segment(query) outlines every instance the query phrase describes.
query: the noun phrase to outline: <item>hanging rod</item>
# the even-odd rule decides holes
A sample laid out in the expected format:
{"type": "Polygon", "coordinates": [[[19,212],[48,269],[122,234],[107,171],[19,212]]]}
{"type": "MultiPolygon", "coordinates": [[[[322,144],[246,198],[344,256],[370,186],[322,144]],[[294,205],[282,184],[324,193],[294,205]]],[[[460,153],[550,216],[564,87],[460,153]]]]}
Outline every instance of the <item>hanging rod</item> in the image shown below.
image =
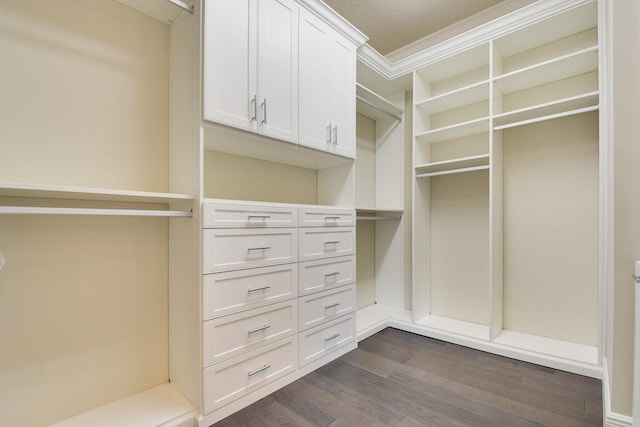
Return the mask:
{"type": "Polygon", "coordinates": [[[188,12],[192,14],[194,13],[194,7],[193,5],[189,5],[186,3],[180,0],[164,0],[188,12]]]}
{"type": "Polygon", "coordinates": [[[394,215],[396,216],[356,216],[357,221],[358,220],[368,220],[372,221],[383,220],[401,220],[403,216],[399,215],[394,215]]]}
{"type": "Polygon", "coordinates": [[[189,211],[153,210],[125,209],[105,209],[81,208],[36,207],[11,206],[0,206],[0,215],[77,215],[81,216],[85,215],[92,216],[129,216],[152,217],[192,217],[193,213],[189,211]]]}
{"type": "Polygon", "coordinates": [[[465,168],[447,170],[427,173],[416,174],[416,178],[430,177],[442,175],[458,173],[474,171],[481,170],[489,169],[489,165],[483,165],[481,166],[477,166],[465,168]]]}
{"type": "Polygon", "coordinates": [[[356,99],[375,109],[380,112],[385,114],[394,119],[398,121],[402,121],[402,118],[388,111],[383,108],[376,105],[365,98],[359,95],[356,95],[356,99]]]}

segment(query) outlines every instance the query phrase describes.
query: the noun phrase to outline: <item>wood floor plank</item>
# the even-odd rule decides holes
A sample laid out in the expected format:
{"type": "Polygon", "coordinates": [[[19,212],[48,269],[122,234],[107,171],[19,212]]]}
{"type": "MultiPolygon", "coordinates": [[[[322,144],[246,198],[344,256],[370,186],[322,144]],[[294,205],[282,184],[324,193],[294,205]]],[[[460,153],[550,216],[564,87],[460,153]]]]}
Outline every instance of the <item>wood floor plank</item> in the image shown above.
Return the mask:
{"type": "Polygon", "coordinates": [[[602,394],[600,381],[537,365],[487,353],[394,329],[388,328],[359,343],[359,348],[324,366],[293,383],[219,422],[215,426],[297,426],[338,427],[357,426],[380,427],[384,426],[405,427],[481,427],[498,426],[521,427],[585,427],[602,425],[602,394]]]}

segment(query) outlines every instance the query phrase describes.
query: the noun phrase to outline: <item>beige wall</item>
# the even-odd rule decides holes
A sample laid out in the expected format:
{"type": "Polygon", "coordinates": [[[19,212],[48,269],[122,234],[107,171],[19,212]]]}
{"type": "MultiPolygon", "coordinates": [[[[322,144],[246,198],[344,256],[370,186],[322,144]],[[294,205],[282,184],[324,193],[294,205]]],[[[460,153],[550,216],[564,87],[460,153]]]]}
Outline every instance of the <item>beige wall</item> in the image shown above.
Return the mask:
{"type": "MultiPolygon", "coordinates": [[[[0,276],[0,426],[43,426],[159,384],[168,380],[168,219],[157,218],[52,216],[0,216],[0,250],[8,261],[0,276]]],[[[0,8],[0,181],[156,191],[168,190],[168,76],[169,26],[109,0],[2,0],[0,8]]],[[[1,200],[1,204],[51,205],[50,200],[1,200]]],[[[82,202],[75,202],[73,206],[88,206],[82,202]]]]}
{"type": "Polygon", "coordinates": [[[607,356],[610,368],[611,388],[611,410],[616,413],[630,416],[632,411],[633,344],[634,291],[632,277],[635,260],[640,260],[640,142],[640,102],[640,6],[637,0],[614,0],[610,2],[613,13],[613,87],[614,103],[613,107],[614,219],[614,253],[613,280],[610,284],[609,295],[609,330],[613,332],[608,337],[609,343],[607,356]]]}

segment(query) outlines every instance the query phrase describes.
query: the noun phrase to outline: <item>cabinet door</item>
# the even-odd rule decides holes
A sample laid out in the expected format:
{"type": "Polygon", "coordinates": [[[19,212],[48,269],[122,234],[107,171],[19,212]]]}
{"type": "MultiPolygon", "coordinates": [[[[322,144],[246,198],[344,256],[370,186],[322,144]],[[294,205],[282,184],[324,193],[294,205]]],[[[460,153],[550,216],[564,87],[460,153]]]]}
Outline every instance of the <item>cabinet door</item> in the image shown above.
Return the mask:
{"type": "Polygon", "coordinates": [[[254,0],[207,0],[204,5],[204,119],[210,120],[249,130],[256,130],[256,124],[254,98],[256,94],[256,33],[256,17],[254,0]]]}
{"type": "Polygon", "coordinates": [[[355,103],[356,75],[355,71],[356,61],[356,53],[355,46],[337,34],[335,34],[330,44],[330,76],[331,102],[330,106],[331,114],[332,133],[331,137],[332,143],[331,149],[334,153],[355,159],[355,124],[356,112],[355,103]]]}
{"type": "Polygon", "coordinates": [[[299,60],[299,71],[300,111],[299,115],[300,133],[299,144],[323,150],[328,149],[330,144],[329,115],[330,100],[329,95],[329,34],[330,28],[316,17],[305,10],[301,10],[299,34],[300,39],[299,60]]]}
{"type": "Polygon", "coordinates": [[[298,6],[293,0],[261,0],[257,2],[258,38],[258,68],[257,72],[258,80],[258,109],[259,131],[268,136],[296,143],[298,139],[298,6]]]}

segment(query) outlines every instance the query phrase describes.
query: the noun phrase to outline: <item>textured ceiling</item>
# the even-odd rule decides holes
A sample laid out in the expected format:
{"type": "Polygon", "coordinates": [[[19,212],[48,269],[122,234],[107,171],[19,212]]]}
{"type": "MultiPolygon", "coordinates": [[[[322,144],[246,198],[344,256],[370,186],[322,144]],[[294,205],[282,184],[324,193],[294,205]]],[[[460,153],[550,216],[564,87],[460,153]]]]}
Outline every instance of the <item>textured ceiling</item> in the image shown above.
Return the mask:
{"type": "MultiPolygon", "coordinates": [[[[336,11],[369,37],[368,44],[382,54],[386,55],[413,42],[422,39],[488,8],[504,2],[500,0],[324,0],[324,2],[336,11]]],[[[534,0],[529,0],[519,3],[530,3],[534,0]]],[[[489,13],[488,18],[492,17],[489,13]]]]}

